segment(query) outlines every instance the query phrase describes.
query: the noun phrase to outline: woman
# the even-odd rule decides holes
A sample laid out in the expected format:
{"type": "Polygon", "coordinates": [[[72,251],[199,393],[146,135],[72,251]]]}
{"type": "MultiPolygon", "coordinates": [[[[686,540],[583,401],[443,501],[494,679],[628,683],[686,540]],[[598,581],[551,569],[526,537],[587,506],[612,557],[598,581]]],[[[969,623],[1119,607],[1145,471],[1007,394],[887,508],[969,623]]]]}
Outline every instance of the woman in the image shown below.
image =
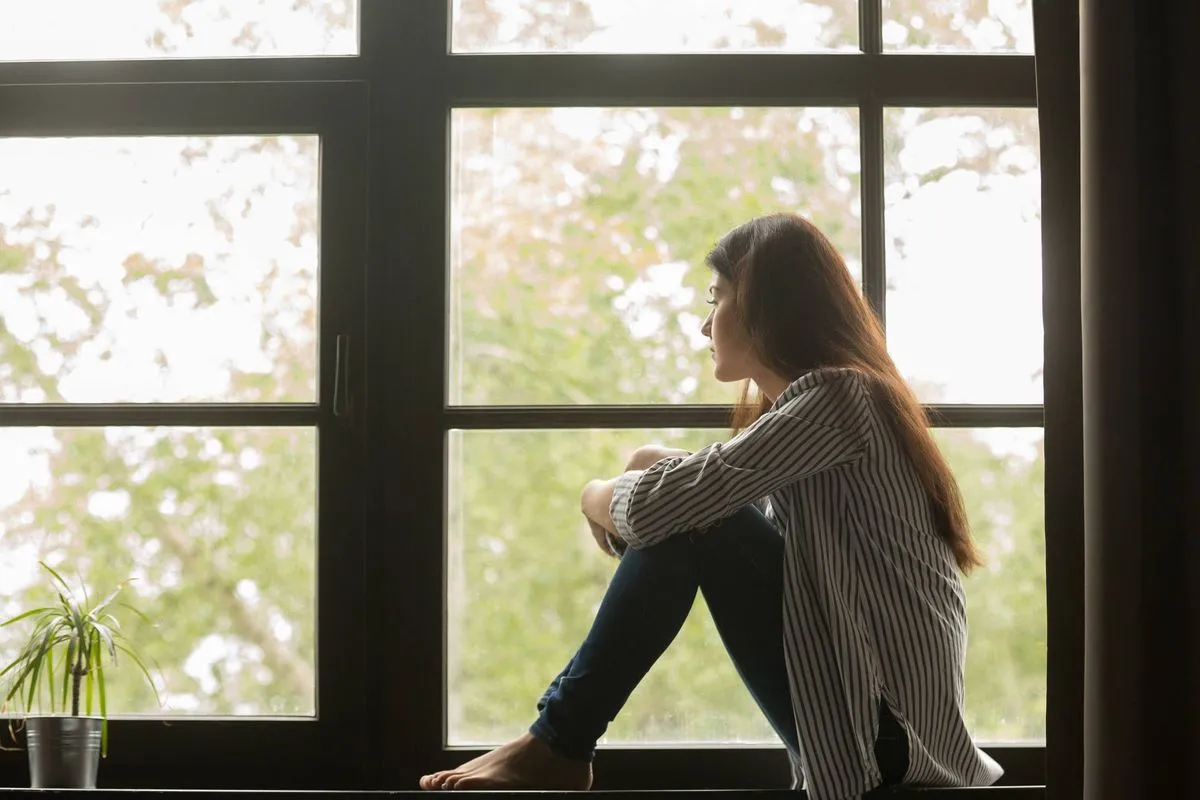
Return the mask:
{"type": "Polygon", "coordinates": [[[589,634],[537,705],[539,715],[526,735],[458,768],[421,778],[425,789],[529,788],[588,789],[595,744],[635,687],[680,630],[699,588],[743,681],[789,751],[795,778],[816,799],[855,797],[875,787],[900,784],[988,785],[1002,774],[998,765],[974,745],[964,723],[962,703],[967,614],[960,576],[980,563],[955,480],[928,431],[922,408],[889,357],[880,327],[834,247],[813,225],[796,215],[776,214],[755,219],[729,232],[710,253],[712,310],[701,329],[710,338],[715,375],[721,381],[746,381],[732,439],[691,453],[648,447],[639,450],[622,475],[585,486],[580,504],[600,545],[622,557],[589,634]]]}

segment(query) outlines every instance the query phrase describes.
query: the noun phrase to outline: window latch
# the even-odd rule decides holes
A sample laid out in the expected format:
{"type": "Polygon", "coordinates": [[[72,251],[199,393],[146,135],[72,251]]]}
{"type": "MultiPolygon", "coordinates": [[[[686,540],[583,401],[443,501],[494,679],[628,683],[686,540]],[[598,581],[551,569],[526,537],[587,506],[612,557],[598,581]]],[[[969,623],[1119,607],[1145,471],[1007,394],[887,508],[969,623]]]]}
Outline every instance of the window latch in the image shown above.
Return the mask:
{"type": "Polygon", "coordinates": [[[336,354],[333,405],[334,416],[347,426],[352,424],[353,399],[350,392],[350,337],[346,334],[339,334],[336,338],[336,354]]]}

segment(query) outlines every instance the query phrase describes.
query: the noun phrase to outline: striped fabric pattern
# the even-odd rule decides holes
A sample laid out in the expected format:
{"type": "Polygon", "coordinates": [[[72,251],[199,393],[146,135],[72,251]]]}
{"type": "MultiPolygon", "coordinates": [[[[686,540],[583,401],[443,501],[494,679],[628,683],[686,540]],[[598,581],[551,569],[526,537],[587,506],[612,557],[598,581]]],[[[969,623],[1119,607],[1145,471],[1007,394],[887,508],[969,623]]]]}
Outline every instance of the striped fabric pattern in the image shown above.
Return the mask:
{"type": "Polygon", "coordinates": [[[882,782],[873,752],[881,697],[909,734],[909,785],[989,785],[999,778],[1003,770],[974,744],[963,719],[966,608],[963,587],[951,551],[937,534],[930,503],[899,440],[871,398],[865,374],[845,368],[811,371],[790,385],[760,419],[727,442],[715,443],[688,456],[663,460],[646,470],[626,472],[616,483],[611,510],[617,533],[633,548],[645,547],[680,532],[705,528],[749,503],[768,501],[785,542],[784,639],[801,754],[792,764],[797,787],[804,786],[813,800],[857,797],[882,782]]]}

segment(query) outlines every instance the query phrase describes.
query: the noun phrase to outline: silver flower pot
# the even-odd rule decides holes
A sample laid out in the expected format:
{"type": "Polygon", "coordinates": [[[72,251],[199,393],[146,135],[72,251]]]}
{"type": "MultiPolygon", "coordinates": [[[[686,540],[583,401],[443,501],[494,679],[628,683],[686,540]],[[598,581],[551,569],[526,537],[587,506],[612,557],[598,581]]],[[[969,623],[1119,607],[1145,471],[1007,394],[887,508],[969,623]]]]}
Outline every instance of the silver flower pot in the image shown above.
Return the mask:
{"type": "Polygon", "coordinates": [[[59,788],[96,789],[101,747],[102,717],[46,716],[28,718],[25,722],[27,747],[32,788],[59,788]]]}

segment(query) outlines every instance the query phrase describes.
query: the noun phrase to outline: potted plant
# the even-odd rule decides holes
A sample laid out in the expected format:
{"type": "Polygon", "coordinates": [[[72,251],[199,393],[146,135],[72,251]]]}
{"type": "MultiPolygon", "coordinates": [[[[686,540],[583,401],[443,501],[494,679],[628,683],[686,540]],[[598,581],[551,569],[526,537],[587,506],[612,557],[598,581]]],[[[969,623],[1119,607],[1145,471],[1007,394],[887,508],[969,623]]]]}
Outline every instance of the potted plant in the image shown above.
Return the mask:
{"type": "MultiPolygon", "coordinates": [[[[121,583],[93,607],[84,587],[81,600],[59,573],[43,562],[38,562],[49,574],[59,603],[25,611],[0,624],[0,628],[29,620],[34,628],[14,659],[0,671],[0,690],[5,708],[12,704],[23,709],[32,788],[95,788],[100,758],[107,755],[107,705],[105,679],[106,664],[116,665],[119,652],[138,667],[159,699],[157,689],[143,661],[124,634],[112,608],[119,607],[145,618],[138,610],[116,598],[129,580],[121,583]],[[37,713],[47,700],[50,714],[37,713]]],[[[16,726],[10,721],[10,732],[15,736],[16,726]]]]}

